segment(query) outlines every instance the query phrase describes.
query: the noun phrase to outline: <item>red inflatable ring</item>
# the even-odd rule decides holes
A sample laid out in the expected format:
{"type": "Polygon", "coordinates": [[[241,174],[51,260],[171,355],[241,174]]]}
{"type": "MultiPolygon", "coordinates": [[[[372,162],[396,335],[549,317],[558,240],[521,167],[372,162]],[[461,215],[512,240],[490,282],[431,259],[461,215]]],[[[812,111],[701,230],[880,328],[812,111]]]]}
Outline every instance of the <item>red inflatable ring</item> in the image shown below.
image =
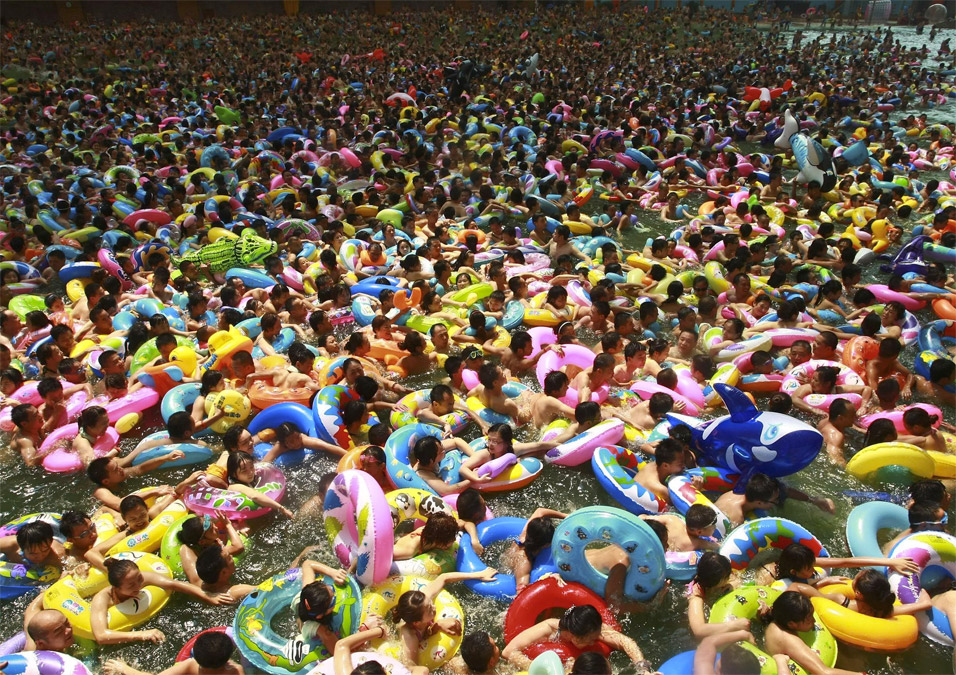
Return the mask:
{"type": "MultiPolygon", "coordinates": [[[[504,636],[507,644],[520,633],[541,621],[563,612],[573,606],[584,605],[593,605],[601,615],[604,625],[620,631],[619,623],[602,598],[584,586],[576,583],[568,583],[560,588],[555,578],[549,577],[528,586],[519,593],[507,611],[504,624],[504,636]]],[[[582,650],[569,643],[563,642],[541,642],[525,648],[524,653],[531,659],[546,651],[554,651],[565,661],[572,658],[576,658],[584,651],[597,651],[608,657],[613,650],[607,645],[598,641],[592,649],[582,650]]]]}
{"type": "Polygon", "coordinates": [[[231,628],[224,626],[220,626],[204,630],[190,638],[183,646],[175,658],[176,663],[182,662],[192,657],[192,651],[195,644],[199,637],[208,633],[222,633],[231,635],[231,628]]]}

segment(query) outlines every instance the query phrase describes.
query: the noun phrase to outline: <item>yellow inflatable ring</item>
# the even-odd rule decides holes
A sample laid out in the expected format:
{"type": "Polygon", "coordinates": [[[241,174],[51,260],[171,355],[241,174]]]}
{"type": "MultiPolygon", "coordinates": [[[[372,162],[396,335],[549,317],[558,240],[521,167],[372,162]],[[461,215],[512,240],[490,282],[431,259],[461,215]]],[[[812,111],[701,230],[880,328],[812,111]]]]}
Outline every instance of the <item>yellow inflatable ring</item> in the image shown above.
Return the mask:
{"type": "Polygon", "coordinates": [[[248,398],[236,390],[226,390],[219,392],[213,393],[205,398],[205,410],[207,415],[212,415],[214,410],[223,410],[226,414],[211,426],[213,431],[220,434],[224,433],[230,428],[245,421],[251,413],[251,404],[248,398]]]}
{"type": "MultiPolygon", "coordinates": [[[[841,641],[870,651],[883,652],[904,650],[915,644],[919,637],[919,625],[914,615],[898,615],[887,619],[868,616],[849,609],[827,598],[813,597],[811,601],[817,616],[835,638],[841,641]]],[[[849,598],[854,598],[855,594],[851,584],[824,585],[819,590],[825,594],[837,593],[849,598]]]]}
{"type": "Polygon", "coordinates": [[[897,442],[886,442],[877,444],[864,448],[855,454],[848,462],[846,466],[846,471],[858,478],[862,479],[884,467],[891,466],[901,466],[906,468],[915,476],[922,478],[931,478],[935,475],[936,462],[926,451],[914,445],[897,442]]]}
{"type": "MultiPolygon", "coordinates": [[[[76,579],[72,574],[63,577],[52,585],[43,595],[43,608],[57,610],[64,614],[70,622],[77,637],[93,639],[91,624],[90,598],[109,585],[107,574],[93,567],[84,579],[76,579]]],[[[169,600],[170,592],[155,586],[145,586],[136,597],[113,606],[108,611],[108,629],[116,631],[127,631],[144,623],[160,611],[169,600]]],[[[115,557],[132,560],[141,571],[159,574],[172,579],[172,573],[166,563],[156,555],[140,552],[126,552],[115,557]]]]}
{"type": "Polygon", "coordinates": [[[90,282],[90,278],[77,278],[69,281],[66,285],[67,294],[71,301],[75,303],[85,296],[84,289],[90,282]]]}
{"type": "MultiPolygon", "coordinates": [[[[465,615],[457,599],[446,590],[442,590],[435,599],[436,619],[457,619],[463,628],[459,635],[453,636],[440,631],[421,642],[416,662],[430,670],[438,670],[458,652],[464,632],[465,615]]],[[[397,603],[402,594],[408,591],[421,590],[431,583],[427,578],[411,577],[391,577],[382,583],[366,589],[363,594],[363,604],[362,621],[373,615],[388,618],[392,609],[397,603]]],[[[400,660],[402,655],[402,644],[396,640],[387,641],[380,639],[371,641],[371,649],[400,660]]]]}

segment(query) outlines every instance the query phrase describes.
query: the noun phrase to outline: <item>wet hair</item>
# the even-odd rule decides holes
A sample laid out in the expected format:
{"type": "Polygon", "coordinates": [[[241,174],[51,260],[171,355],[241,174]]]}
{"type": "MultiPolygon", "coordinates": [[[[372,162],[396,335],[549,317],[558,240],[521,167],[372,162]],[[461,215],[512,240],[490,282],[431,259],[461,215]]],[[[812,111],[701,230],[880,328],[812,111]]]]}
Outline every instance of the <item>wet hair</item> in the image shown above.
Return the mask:
{"type": "Polygon", "coordinates": [[[567,374],[558,370],[550,371],[545,377],[544,382],[544,393],[550,395],[556,393],[569,383],[569,380],[567,374]]]}
{"type": "Polygon", "coordinates": [[[45,521],[36,520],[23,525],[16,531],[16,542],[20,549],[24,551],[29,548],[33,548],[39,546],[52,543],[54,539],[54,531],[51,525],[45,521]]]}
{"type": "Polygon", "coordinates": [[[416,590],[410,590],[401,595],[396,605],[391,612],[391,618],[396,623],[402,621],[408,624],[419,621],[423,618],[427,601],[427,597],[423,592],[416,590]]]}
{"type": "Polygon", "coordinates": [[[838,376],[840,371],[839,368],[832,366],[823,366],[816,369],[815,373],[818,377],[818,379],[821,383],[832,387],[836,386],[838,376]]]}
{"type": "Polygon", "coordinates": [[[73,510],[63,513],[60,522],[60,530],[62,534],[69,538],[75,529],[84,525],[91,518],[85,513],[80,511],[73,510]]]}
{"type": "Polygon", "coordinates": [[[585,652],[575,659],[573,667],[571,671],[572,675],[613,675],[613,671],[607,658],[599,652],[589,651],[591,652],[585,652]]]}
{"type": "MultiPolygon", "coordinates": [[[[225,567],[225,562],[222,556],[223,549],[221,545],[216,544],[208,547],[199,553],[196,560],[196,570],[197,574],[202,581],[209,584],[213,584],[217,582],[222,571],[225,567]]],[[[202,533],[200,530],[200,537],[202,533]]]]}
{"type": "Polygon", "coordinates": [[[327,626],[331,626],[331,622],[334,617],[334,613],[328,610],[333,607],[335,600],[335,595],[330,591],[328,585],[320,579],[303,586],[299,599],[297,610],[297,616],[302,622],[315,621],[327,626]]]}
{"type": "Polygon", "coordinates": [[[574,413],[575,421],[581,424],[594,421],[600,421],[601,416],[600,405],[592,401],[586,401],[576,405],[574,413]]]}
{"type": "Polygon", "coordinates": [[[190,428],[194,426],[194,422],[189,412],[184,411],[178,411],[172,414],[167,421],[166,425],[170,438],[180,438],[184,437],[190,428]]]}
{"type": "Polygon", "coordinates": [[[248,463],[254,463],[254,458],[246,452],[236,452],[229,455],[227,459],[227,477],[230,482],[238,482],[237,474],[240,469],[248,463]]]}
{"type": "Polygon", "coordinates": [[[714,551],[705,551],[698,561],[697,570],[694,580],[702,589],[706,590],[714,588],[730,576],[732,569],[731,561],[726,557],[714,551]]]}
{"type": "Polygon", "coordinates": [[[880,343],[878,353],[879,357],[884,358],[897,358],[902,350],[902,345],[899,340],[889,337],[883,339],[880,343]]]}
{"type": "Polygon", "coordinates": [[[912,407],[904,412],[903,417],[903,423],[906,428],[910,429],[915,426],[930,427],[936,424],[939,420],[938,415],[930,415],[925,409],[918,407],[912,407]]]}
{"type": "Polygon", "coordinates": [[[752,652],[737,644],[732,644],[722,651],[720,656],[721,672],[726,673],[732,673],[735,675],[759,675],[761,672],[761,666],[758,657],[752,652]]]}
{"type": "Polygon", "coordinates": [[[472,672],[481,673],[487,672],[494,656],[494,645],[489,634],[484,631],[477,631],[464,636],[461,645],[461,655],[466,665],[472,672]]]}
{"type": "Polygon", "coordinates": [[[798,543],[792,543],[783,550],[777,564],[777,573],[776,575],[778,579],[793,579],[800,578],[799,572],[808,568],[812,568],[815,562],[816,557],[813,551],[805,545],[798,543]]]}
{"type": "Polygon", "coordinates": [[[16,427],[21,428],[28,421],[29,411],[34,407],[30,404],[22,403],[13,407],[11,411],[11,420],[16,427]]]}
{"type": "Polygon", "coordinates": [[[102,457],[92,460],[87,468],[87,476],[95,484],[102,486],[104,481],[107,477],[107,468],[110,461],[110,457],[102,457]]]}
{"type": "Polygon", "coordinates": [[[566,631],[577,637],[584,637],[598,632],[602,629],[603,621],[599,612],[593,605],[578,605],[572,607],[566,611],[559,621],[558,627],[560,631],[566,631]]]}
{"type": "Polygon", "coordinates": [[[939,358],[930,363],[930,382],[937,383],[941,380],[953,377],[956,372],[956,363],[949,359],[939,358]]]}
{"type": "Polygon", "coordinates": [[[657,417],[665,414],[671,411],[674,405],[674,400],[671,395],[663,392],[657,392],[650,397],[649,402],[649,413],[653,416],[657,417]]]}
{"type": "Polygon", "coordinates": [[[422,530],[420,539],[423,552],[429,550],[436,548],[444,548],[450,545],[454,542],[458,532],[458,527],[457,520],[453,517],[449,515],[441,513],[437,513],[429,516],[422,530]]]}
{"type": "Polygon", "coordinates": [[[784,591],[774,602],[771,609],[771,621],[784,630],[790,632],[789,624],[802,622],[813,613],[813,608],[809,599],[796,591],[784,591]]]}
{"type": "Polygon", "coordinates": [[[411,453],[416,461],[420,464],[425,465],[429,465],[433,463],[437,457],[440,449],[440,444],[439,440],[432,436],[424,436],[416,441],[411,453]]]}
{"type": "Polygon", "coordinates": [[[177,538],[182,545],[193,546],[198,543],[205,531],[203,523],[203,519],[197,516],[193,516],[185,520],[182,524],[180,530],[177,534],[177,538]]]}
{"type": "Polygon", "coordinates": [[[432,403],[438,403],[443,401],[448,396],[453,396],[453,391],[448,385],[440,384],[432,388],[429,395],[429,401],[432,403]]]}
{"type": "Polygon", "coordinates": [[[120,503],[120,507],[119,508],[121,516],[124,516],[137,508],[142,508],[148,510],[148,505],[139,495],[127,495],[120,503]]]}
{"type": "Polygon", "coordinates": [[[192,650],[192,657],[201,668],[214,670],[223,668],[228,662],[235,648],[233,641],[227,634],[219,632],[205,632],[197,638],[192,650]]]}
{"type": "Polygon", "coordinates": [[[938,512],[941,507],[939,503],[928,501],[917,501],[908,508],[908,520],[911,528],[936,522],[938,519],[938,512]]]}
{"type": "Polygon", "coordinates": [[[855,589],[861,596],[864,602],[872,608],[876,616],[880,618],[887,618],[893,615],[893,606],[897,595],[892,591],[888,579],[875,569],[865,569],[856,578],[853,585],[855,589]]]}
{"type": "Polygon", "coordinates": [[[130,559],[108,558],[103,563],[107,570],[107,575],[108,581],[111,586],[116,587],[125,579],[128,574],[138,569],[136,563],[130,559]]]}
{"type": "Polygon", "coordinates": [[[544,517],[539,517],[528,521],[525,536],[525,540],[523,546],[523,550],[529,561],[533,564],[537,554],[546,548],[550,548],[555,531],[555,527],[553,522],[550,518],[544,517]]]}
{"type": "MultiPolygon", "coordinates": [[[[926,501],[936,503],[942,506],[944,500],[947,493],[945,486],[940,480],[934,479],[922,479],[910,485],[909,492],[910,498],[915,502],[922,502],[926,501]]],[[[61,530],[63,527],[61,519],[61,530]]],[[[64,519],[66,518],[66,514],[64,514],[64,519]]]]}
{"type": "Polygon", "coordinates": [[[841,417],[851,411],[854,411],[856,408],[850,400],[845,398],[837,398],[832,402],[828,412],[828,418],[831,423],[834,422],[841,417]]]}
{"type": "Polygon", "coordinates": [[[899,395],[901,390],[899,382],[896,378],[890,377],[879,382],[875,390],[876,395],[880,400],[895,401],[899,395]]]}
{"type": "Polygon", "coordinates": [[[207,370],[201,377],[200,395],[207,396],[212,390],[216,386],[223,380],[223,376],[221,372],[214,370],[207,370]]]}
{"type": "Polygon", "coordinates": [[[774,493],[779,490],[779,485],[776,480],[762,473],[755,473],[748,481],[745,491],[745,499],[750,502],[763,501],[771,501],[774,493]]]}
{"type": "Polygon", "coordinates": [[[665,464],[670,464],[684,457],[684,452],[683,447],[676,441],[668,437],[663,439],[659,442],[655,452],[655,460],[658,466],[665,464]]]}
{"type": "Polygon", "coordinates": [[[896,439],[897,435],[894,423],[888,419],[881,418],[873,421],[867,429],[862,446],[865,448],[879,443],[888,442],[896,439]]]}
{"type": "Polygon", "coordinates": [[[792,399],[789,394],[782,392],[777,392],[770,397],[767,407],[768,411],[784,414],[789,413],[792,408],[792,399]]]}
{"type": "Polygon", "coordinates": [[[685,517],[686,527],[694,529],[703,529],[711,526],[716,523],[717,515],[713,509],[703,504],[694,504],[686,512],[685,517]]]}
{"type": "Polygon", "coordinates": [[[365,662],[357,666],[351,671],[350,675],[388,675],[388,672],[381,663],[373,659],[365,662]]]}
{"type": "Polygon", "coordinates": [[[475,488],[467,488],[459,495],[456,505],[459,518],[463,521],[477,523],[484,520],[486,512],[486,506],[480,493],[475,488]]]}

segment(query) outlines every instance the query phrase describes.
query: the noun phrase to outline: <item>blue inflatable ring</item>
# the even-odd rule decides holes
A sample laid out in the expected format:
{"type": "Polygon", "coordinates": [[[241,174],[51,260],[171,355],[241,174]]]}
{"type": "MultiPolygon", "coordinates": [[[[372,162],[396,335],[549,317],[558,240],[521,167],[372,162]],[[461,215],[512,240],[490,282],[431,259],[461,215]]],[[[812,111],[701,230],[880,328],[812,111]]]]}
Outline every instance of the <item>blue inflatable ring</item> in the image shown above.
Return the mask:
{"type": "Polygon", "coordinates": [[[244,268],[229,268],[224,275],[227,280],[233,277],[239,278],[247,288],[253,289],[268,288],[276,285],[277,281],[263,271],[259,270],[244,268]]]}
{"type": "MultiPolygon", "coordinates": [[[[160,405],[160,409],[164,422],[168,423],[169,419],[174,413],[182,411],[190,412],[194,403],[200,394],[201,383],[197,382],[189,382],[175,386],[165,394],[160,405]]],[[[211,426],[192,434],[194,438],[209,435],[213,433],[211,426]]]]}
{"type": "MultiPolygon", "coordinates": [[[[143,451],[136,456],[132,462],[132,466],[137,466],[176,450],[182,451],[185,455],[182,459],[166,462],[161,465],[162,469],[176,468],[211,461],[214,456],[213,450],[206,446],[195,443],[169,443],[154,447],[143,451]]],[[[149,435],[141,440],[169,439],[169,431],[160,431],[149,435]]]]}
{"type": "Polygon", "coordinates": [[[635,476],[645,461],[628,449],[618,446],[601,446],[596,449],[591,459],[592,468],[600,486],[617,502],[626,510],[636,515],[650,514],[656,515],[662,512],[666,506],[654,493],[648,490],[635,480],[635,476]]]}
{"type": "MultiPolygon", "coordinates": [[[[384,447],[386,455],[386,469],[390,479],[397,488],[417,488],[436,495],[434,490],[410,466],[409,455],[416,442],[424,436],[432,436],[440,440],[443,432],[440,428],[422,423],[416,423],[401,427],[390,435],[384,447]]],[[[462,461],[460,452],[454,451],[446,454],[439,468],[438,475],[444,479],[452,472],[456,476],[462,461]]]]}
{"type": "MultiPolygon", "coordinates": [[[[281,329],[279,334],[271,345],[276,354],[282,354],[288,351],[296,338],[296,332],[291,328],[286,327],[281,329]]],[[[253,347],[252,355],[254,359],[263,359],[266,355],[263,350],[257,345],[253,347]]]]}
{"type": "MultiPolygon", "coordinates": [[[[509,540],[516,541],[526,525],[527,519],[512,517],[498,517],[479,523],[476,528],[479,542],[485,549],[493,544],[509,540]]],[[[467,580],[463,583],[474,593],[501,601],[511,601],[516,595],[516,580],[513,574],[498,573],[493,581],[467,580]]],[[[464,533],[459,543],[456,566],[458,572],[471,572],[482,571],[489,568],[475,552],[471,544],[471,534],[464,533]]],[[[537,555],[533,565],[530,578],[532,584],[545,574],[557,572],[549,547],[537,555]]]]}
{"type": "Polygon", "coordinates": [[[890,529],[901,531],[910,528],[908,512],[903,506],[881,501],[874,501],[859,505],[853,509],[847,518],[846,527],[846,538],[851,554],[855,557],[872,557],[881,558],[885,557],[879,544],[877,534],[882,529],[890,529]]]}
{"type": "Polygon", "coordinates": [[[636,516],[621,509],[602,506],[593,506],[577,510],[559,524],[552,542],[552,556],[561,576],[568,581],[580,583],[604,598],[608,576],[597,571],[586,558],[585,551],[588,544],[593,542],[613,543],[621,547],[629,557],[630,562],[625,579],[623,596],[631,601],[647,602],[662,588],[665,576],[665,552],[659,539],[649,525],[636,516]]]}
{"type": "Polygon", "coordinates": [[[396,290],[399,285],[399,279],[387,276],[378,276],[367,279],[352,286],[350,290],[353,296],[363,294],[378,298],[380,294],[383,290],[396,290]]]}
{"type": "MultiPolygon", "coordinates": [[[[331,656],[322,644],[304,643],[296,637],[290,640],[279,636],[272,629],[272,619],[281,612],[288,609],[302,589],[301,570],[296,568],[268,579],[241,602],[233,623],[236,644],[244,658],[250,661],[256,669],[275,675],[286,675],[290,672],[308,672],[310,664],[317,663],[331,656]]],[[[355,579],[350,576],[345,586],[339,587],[328,577],[323,577],[324,582],[336,588],[331,629],[341,637],[348,636],[358,630],[362,610],[361,591],[355,579]]]]}
{"type": "MultiPolygon", "coordinates": [[[[290,423],[302,433],[309,436],[316,437],[315,424],[311,410],[302,404],[294,402],[283,402],[271,406],[259,412],[250,423],[247,430],[254,435],[266,429],[272,429],[286,422],[290,423]]],[[[278,466],[294,466],[300,464],[313,455],[314,451],[307,448],[285,452],[276,459],[274,463],[278,466]]],[[[272,443],[258,443],[254,449],[254,456],[257,460],[262,458],[272,447],[272,443]]]]}
{"type": "MultiPolygon", "coordinates": [[[[61,570],[53,565],[40,567],[31,564],[27,564],[7,562],[4,556],[0,555],[0,600],[12,599],[37,590],[39,586],[51,583],[60,577],[61,570]]],[[[14,536],[23,525],[38,521],[45,522],[53,528],[55,540],[61,543],[65,543],[65,538],[60,531],[60,523],[61,513],[40,512],[24,516],[7,523],[0,528],[1,536],[14,536]]]]}
{"type": "Polygon", "coordinates": [[[662,664],[657,670],[661,675],[686,675],[694,672],[694,662],[696,654],[696,650],[690,650],[678,654],[672,657],[662,664]]]}

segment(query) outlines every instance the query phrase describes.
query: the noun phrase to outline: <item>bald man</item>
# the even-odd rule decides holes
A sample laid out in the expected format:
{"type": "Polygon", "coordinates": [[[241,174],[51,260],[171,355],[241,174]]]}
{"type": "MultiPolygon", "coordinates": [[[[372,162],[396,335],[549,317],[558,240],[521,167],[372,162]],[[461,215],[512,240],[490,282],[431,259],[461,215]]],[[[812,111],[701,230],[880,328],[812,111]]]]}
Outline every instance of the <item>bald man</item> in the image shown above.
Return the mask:
{"type": "Polygon", "coordinates": [[[64,614],[56,610],[50,610],[42,609],[42,595],[29,605],[24,614],[24,628],[26,636],[26,644],[23,651],[37,651],[44,650],[48,651],[65,652],[73,646],[74,642],[73,628],[64,614]]]}

